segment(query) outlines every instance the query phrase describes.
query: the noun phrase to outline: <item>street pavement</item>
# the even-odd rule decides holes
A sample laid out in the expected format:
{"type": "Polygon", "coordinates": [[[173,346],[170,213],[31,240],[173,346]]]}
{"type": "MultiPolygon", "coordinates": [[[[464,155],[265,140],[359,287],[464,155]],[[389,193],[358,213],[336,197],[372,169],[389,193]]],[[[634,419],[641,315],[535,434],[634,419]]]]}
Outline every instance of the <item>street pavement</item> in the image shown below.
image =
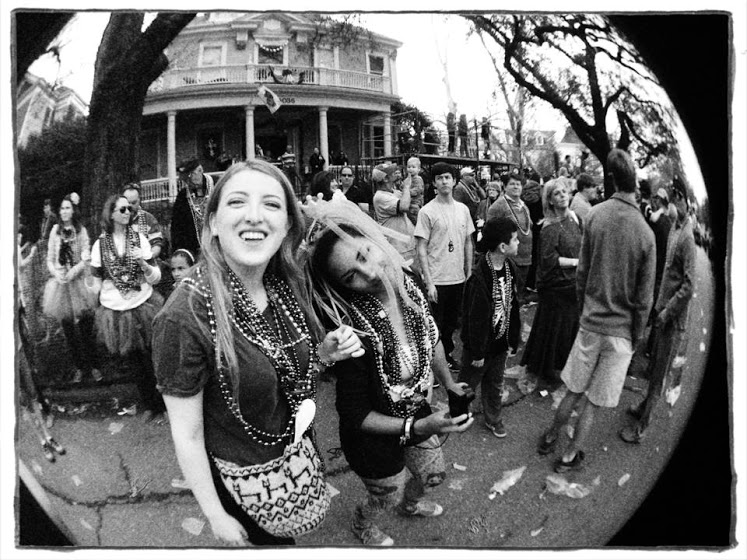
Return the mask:
{"type": "MultiPolygon", "coordinates": [[[[430,519],[383,516],[379,525],[401,547],[518,548],[601,547],[620,529],[644,499],[668,461],[684,429],[702,381],[714,318],[712,273],[706,254],[698,250],[696,293],[691,305],[687,347],[675,365],[684,368],[682,395],[673,407],[661,399],[646,438],[639,446],[622,443],[616,432],[629,421],[624,410],[644,397],[646,382],[637,375],[629,378],[617,409],[599,409],[588,447],[585,470],[564,476],[575,492],[590,491],[585,497],[560,496],[548,490],[547,476],[553,474],[552,465],[556,455],[541,458],[535,451],[537,439],[552,420],[555,396],[534,391],[526,395],[518,355],[509,359],[507,385],[509,392],[504,414],[508,438],[498,439],[485,429],[479,412],[473,426],[465,434],[453,434],[442,444],[447,465],[447,479],[428,497],[444,506],[444,516],[430,519]],[[491,496],[491,488],[508,471],[526,467],[521,477],[503,493],[491,496]]],[[[46,462],[26,420],[19,420],[16,454],[46,493],[53,510],[79,547],[220,547],[190,491],[184,487],[167,424],[144,423],[142,416],[129,408],[137,399],[133,386],[112,385],[103,399],[101,389],[55,396],[56,419],[51,431],[68,451],[54,463],[46,462]]],[[[299,547],[360,547],[350,528],[351,515],[356,503],[364,497],[364,486],[350,470],[340,450],[334,401],[334,381],[319,382],[317,432],[329,483],[335,494],[326,520],[316,532],[297,538],[299,547]]],[[[522,308],[524,341],[528,333],[535,306],[522,308]]],[[[444,389],[436,389],[434,402],[446,405],[444,389]]],[[[646,363],[637,359],[635,374],[646,363]]]]}

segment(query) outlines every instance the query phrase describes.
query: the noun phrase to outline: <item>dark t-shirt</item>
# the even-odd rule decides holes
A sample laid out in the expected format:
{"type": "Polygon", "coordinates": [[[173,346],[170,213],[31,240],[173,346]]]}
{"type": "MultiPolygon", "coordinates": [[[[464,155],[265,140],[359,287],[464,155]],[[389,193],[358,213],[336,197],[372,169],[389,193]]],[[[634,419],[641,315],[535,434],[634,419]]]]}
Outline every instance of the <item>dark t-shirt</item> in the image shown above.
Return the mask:
{"type": "MultiPolygon", "coordinates": [[[[256,442],[248,435],[240,422],[234,417],[222,395],[215,365],[213,341],[207,328],[208,318],[204,296],[190,283],[181,281],[154,321],[153,334],[153,359],[159,390],[165,395],[188,397],[203,391],[205,445],[208,452],[220,458],[242,465],[260,464],[280,456],[285,444],[266,446],[256,442]]],[[[243,336],[234,325],[233,329],[240,374],[239,406],[243,416],[249,424],[269,433],[280,434],[285,430],[291,415],[291,411],[279,385],[276,371],[265,354],[243,336]]],[[[308,364],[308,348],[302,343],[298,357],[303,372],[308,364]]],[[[269,304],[262,314],[272,325],[276,326],[269,304]]]]}

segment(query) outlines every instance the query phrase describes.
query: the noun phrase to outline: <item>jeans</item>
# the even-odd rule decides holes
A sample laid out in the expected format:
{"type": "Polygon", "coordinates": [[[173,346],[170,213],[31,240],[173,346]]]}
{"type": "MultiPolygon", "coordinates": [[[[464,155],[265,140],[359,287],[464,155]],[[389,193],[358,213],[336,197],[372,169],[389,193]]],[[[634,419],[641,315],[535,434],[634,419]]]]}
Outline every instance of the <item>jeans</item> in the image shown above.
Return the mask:
{"type": "Polygon", "coordinates": [[[450,285],[437,285],[438,302],[433,305],[433,312],[435,321],[440,333],[445,354],[448,358],[454,349],[453,334],[458,327],[461,312],[464,283],[450,285]]]}
{"type": "Polygon", "coordinates": [[[483,367],[477,368],[471,365],[472,359],[471,352],[465,347],[463,353],[462,366],[460,376],[460,381],[465,382],[475,391],[479,385],[481,389],[481,402],[486,423],[495,426],[501,421],[502,401],[502,395],[504,383],[504,375],[507,356],[506,351],[493,355],[486,356],[483,367]]]}

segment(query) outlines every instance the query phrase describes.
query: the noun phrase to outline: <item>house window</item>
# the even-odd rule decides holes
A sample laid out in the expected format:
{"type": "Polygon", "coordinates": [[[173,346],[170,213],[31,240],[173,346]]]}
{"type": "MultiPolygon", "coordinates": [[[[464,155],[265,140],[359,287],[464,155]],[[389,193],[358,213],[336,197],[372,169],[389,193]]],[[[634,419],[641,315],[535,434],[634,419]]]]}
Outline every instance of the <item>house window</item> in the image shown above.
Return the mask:
{"type": "Polygon", "coordinates": [[[369,73],[372,74],[384,75],[384,57],[380,56],[368,54],[369,69],[369,73]]]}
{"type": "Polygon", "coordinates": [[[384,127],[370,124],[365,124],[363,131],[363,145],[364,157],[380,157],[384,155],[384,127]]]}
{"type": "Polygon", "coordinates": [[[283,65],[284,61],[284,46],[280,45],[276,46],[266,45],[259,44],[258,47],[258,64],[283,65]]]}
{"type": "Polygon", "coordinates": [[[225,52],[224,45],[220,44],[203,44],[201,47],[199,66],[204,67],[217,66],[221,66],[225,64],[225,52]]]}

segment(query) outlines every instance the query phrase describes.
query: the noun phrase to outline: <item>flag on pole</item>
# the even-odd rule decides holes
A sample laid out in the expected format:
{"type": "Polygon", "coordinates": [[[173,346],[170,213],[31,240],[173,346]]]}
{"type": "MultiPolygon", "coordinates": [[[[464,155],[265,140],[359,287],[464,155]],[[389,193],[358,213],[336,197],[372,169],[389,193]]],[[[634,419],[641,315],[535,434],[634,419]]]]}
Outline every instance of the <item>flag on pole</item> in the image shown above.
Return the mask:
{"type": "Polygon", "coordinates": [[[261,84],[258,87],[258,94],[273,115],[278,110],[282,105],[278,96],[268,88],[261,84]]]}

